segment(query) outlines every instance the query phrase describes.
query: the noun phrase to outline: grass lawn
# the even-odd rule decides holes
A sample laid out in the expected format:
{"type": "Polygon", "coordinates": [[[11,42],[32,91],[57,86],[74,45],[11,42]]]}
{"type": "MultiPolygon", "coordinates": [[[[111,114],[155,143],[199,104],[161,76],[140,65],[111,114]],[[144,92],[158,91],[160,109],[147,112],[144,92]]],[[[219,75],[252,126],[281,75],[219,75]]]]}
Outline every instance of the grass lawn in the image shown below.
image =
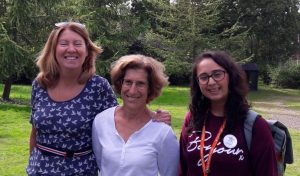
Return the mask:
{"type": "MultiPolygon", "coordinates": [[[[29,123],[30,107],[29,108],[30,90],[30,86],[13,86],[11,93],[11,98],[13,99],[21,105],[0,102],[0,176],[20,176],[25,175],[25,168],[27,164],[28,156],[28,147],[29,135],[31,127],[29,123]]],[[[154,110],[158,108],[165,109],[171,112],[172,116],[172,126],[178,137],[179,135],[184,116],[187,111],[187,105],[189,101],[189,89],[185,87],[167,87],[161,96],[150,104],[150,108],[154,110]]],[[[300,96],[300,90],[278,89],[271,89],[267,87],[259,87],[259,91],[251,92],[249,96],[250,101],[253,102],[276,96],[291,97],[300,96]]],[[[294,159],[295,161],[293,165],[287,165],[286,176],[300,176],[300,131],[290,129],[290,132],[293,139],[294,159]]],[[[286,103],[287,105],[292,108],[300,111],[300,103],[292,99],[286,103]]],[[[3,89],[3,85],[0,85],[0,92],[2,93],[3,89]]]]}

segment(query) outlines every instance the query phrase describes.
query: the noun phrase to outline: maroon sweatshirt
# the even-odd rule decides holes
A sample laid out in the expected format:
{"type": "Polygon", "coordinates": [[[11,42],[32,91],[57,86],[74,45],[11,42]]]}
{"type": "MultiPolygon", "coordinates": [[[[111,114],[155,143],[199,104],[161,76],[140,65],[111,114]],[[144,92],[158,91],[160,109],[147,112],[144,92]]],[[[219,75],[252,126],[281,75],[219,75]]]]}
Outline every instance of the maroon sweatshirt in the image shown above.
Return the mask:
{"type": "MultiPolygon", "coordinates": [[[[209,176],[277,176],[277,166],[274,145],[270,129],[267,123],[263,118],[258,117],[253,127],[253,133],[252,137],[251,150],[248,150],[244,134],[244,127],[242,121],[235,130],[231,134],[225,133],[222,134],[212,156],[210,167],[210,172],[209,176]]],[[[180,140],[180,176],[203,176],[202,165],[200,157],[200,151],[201,131],[194,131],[190,134],[185,133],[187,125],[191,119],[190,113],[187,113],[182,129],[180,140]]],[[[207,119],[206,126],[206,132],[204,146],[204,160],[207,161],[207,157],[212,144],[225,117],[217,117],[212,115],[207,119]]]]}

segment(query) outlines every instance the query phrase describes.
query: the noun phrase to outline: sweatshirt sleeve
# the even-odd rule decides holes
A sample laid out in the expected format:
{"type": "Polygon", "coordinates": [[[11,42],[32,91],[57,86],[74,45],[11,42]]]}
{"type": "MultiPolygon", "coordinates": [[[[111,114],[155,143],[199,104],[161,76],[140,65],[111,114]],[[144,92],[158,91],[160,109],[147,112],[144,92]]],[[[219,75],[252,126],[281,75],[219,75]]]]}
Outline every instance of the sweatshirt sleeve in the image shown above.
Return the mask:
{"type": "Polygon", "coordinates": [[[184,124],[183,122],[181,133],[179,142],[180,144],[180,159],[179,172],[179,176],[183,176],[187,175],[187,164],[185,156],[185,150],[184,150],[186,147],[186,128],[191,118],[190,116],[190,112],[188,112],[185,117],[184,120],[184,124]]]}
{"type": "Polygon", "coordinates": [[[277,176],[278,174],[276,157],[274,144],[272,136],[271,131],[266,121],[262,117],[258,117],[255,122],[253,127],[252,138],[250,154],[251,156],[251,163],[253,170],[254,175],[257,176],[277,176]]]}

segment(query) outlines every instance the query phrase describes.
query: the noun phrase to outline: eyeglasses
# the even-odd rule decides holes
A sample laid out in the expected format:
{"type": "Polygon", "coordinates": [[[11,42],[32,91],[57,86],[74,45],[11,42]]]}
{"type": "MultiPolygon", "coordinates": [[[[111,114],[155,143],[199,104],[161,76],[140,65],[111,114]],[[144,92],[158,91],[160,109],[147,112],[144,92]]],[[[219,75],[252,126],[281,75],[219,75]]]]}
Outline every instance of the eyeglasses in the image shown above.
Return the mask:
{"type": "Polygon", "coordinates": [[[68,25],[73,24],[79,26],[81,28],[85,28],[85,25],[81,23],[77,22],[71,22],[73,21],[69,22],[61,22],[55,23],[55,27],[58,28],[64,27],[68,25]]]}
{"type": "Polygon", "coordinates": [[[125,88],[131,88],[133,84],[134,85],[135,83],[135,87],[140,90],[144,89],[149,85],[145,82],[140,81],[136,81],[128,80],[124,79],[122,82],[122,86],[125,88]]]}
{"type": "Polygon", "coordinates": [[[206,73],[200,74],[197,78],[198,83],[204,85],[208,84],[210,76],[214,81],[216,81],[217,82],[223,80],[225,76],[226,71],[222,70],[213,70],[211,74],[209,75],[206,73]]]}

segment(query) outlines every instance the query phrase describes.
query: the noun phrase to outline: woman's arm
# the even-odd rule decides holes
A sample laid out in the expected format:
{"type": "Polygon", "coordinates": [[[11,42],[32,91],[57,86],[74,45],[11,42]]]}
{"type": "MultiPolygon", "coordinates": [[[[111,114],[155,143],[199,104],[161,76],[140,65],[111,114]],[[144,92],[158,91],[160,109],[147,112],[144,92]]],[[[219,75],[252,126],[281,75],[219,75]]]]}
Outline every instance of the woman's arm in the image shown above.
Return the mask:
{"type": "Polygon", "coordinates": [[[158,154],[158,166],[159,172],[161,176],[176,176],[178,175],[179,155],[179,144],[177,139],[174,133],[171,128],[170,129],[167,133],[162,143],[160,152],[158,154]]]}
{"type": "MultiPolygon", "coordinates": [[[[101,165],[102,149],[102,147],[99,140],[99,137],[97,129],[98,129],[96,123],[97,125],[97,119],[98,115],[97,115],[93,123],[92,130],[92,145],[94,154],[96,158],[96,160],[98,167],[98,168],[100,172],[101,165]]],[[[102,117],[105,118],[107,117],[102,117]]],[[[101,118],[100,116],[99,118],[101,118]]]]}
{"type": "Polygon", "coordinates": [[[29,147],[29,152],[31,153],[34,148],[35,146],[36,148],[36,130],[33,126],[32,128],[30,136],[29,147]]]}

